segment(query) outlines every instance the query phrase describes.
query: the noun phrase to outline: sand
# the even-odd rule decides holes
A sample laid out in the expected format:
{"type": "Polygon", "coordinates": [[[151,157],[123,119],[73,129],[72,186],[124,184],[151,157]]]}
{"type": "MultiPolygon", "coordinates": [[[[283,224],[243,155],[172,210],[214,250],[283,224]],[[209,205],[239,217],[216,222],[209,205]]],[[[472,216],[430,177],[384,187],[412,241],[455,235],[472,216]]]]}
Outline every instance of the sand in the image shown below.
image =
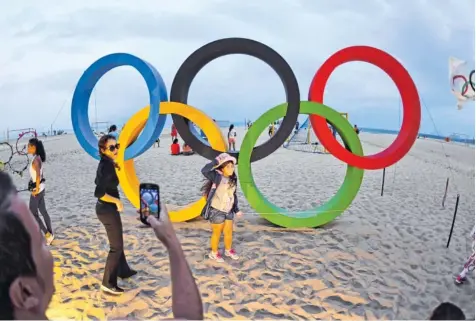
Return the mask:
{"type": "MultiPolygon", "coordinates": [[[[260,218],[248,204],[240,191],[239,198],[244,217],[236,221],[234,245],[242,259],[218,264],[207,259],[210,232],[208,223],[200,219],[174,224],[202,295],[206,318],[265,319],[425,319],[440,302],[450,301],[461,307],[469,319],[475,318],[474,272],[470,273],[468,284],[456,286],[453,281],[470,251],[472,241],[466,237],[474,225],[475,199],[475,149],[471,147],[431,140],[419,139],[408,155],[395,166],[387,168],[384,196],[380,196],[382,170],[365,172],[362,188],[352,205],[336,220],[321,228],[292,230],[277,227],[260,218]],[[459,210],[450,247],[446,248],[457,192],[460,196],[459,210]],[[441,206],[446,180],[450,176],[450,184],[445,209],[441,206]]],[[[52,218],[57,238],[51,247],[55,260],[55,281],[57,290],[48,312],[48,317],[57,319],[118,318],[145,319],[171,317],[171,293],[168,259],[164,248],[149,229],[139,227],[133,207],[126,201],[123,217],[126,255],[131,266],[140,272],[133,280],[119,283],[128,291],[120,297],[106,296],[99,291],[108,245],[104,229],[95,215],[94,180],[97,162],[81,149],[74,136],[68,135],[44,142],[49,156],[45,171],[47,179],[47,205],[52,218]]],[[[258,186],[271,201],[289,210],[305,210],[323,203],[335,193],[343,180],[346,165],[330,155],[308,154],[281,148],[268,157],[253,164],[253,173],[258,186]]],[[[207,161],[200,156],[174,157],[168,155],[170,136],[163,134],[161,148],[152,148],[135,161],[141,181],[157,182],[161,187],[161,199],[171,204],[184,205],[197,199],[202,180],[199,170],[207,161]]],[[[395,136],[361,133],[365,154],[378,152],[391,143],[395,136]]],[[[20,188],[26,187],[27,178],[14,177],[20,188]]],[[[239,139],[243,137],[243,130],[238,130],[239,139]]]]}

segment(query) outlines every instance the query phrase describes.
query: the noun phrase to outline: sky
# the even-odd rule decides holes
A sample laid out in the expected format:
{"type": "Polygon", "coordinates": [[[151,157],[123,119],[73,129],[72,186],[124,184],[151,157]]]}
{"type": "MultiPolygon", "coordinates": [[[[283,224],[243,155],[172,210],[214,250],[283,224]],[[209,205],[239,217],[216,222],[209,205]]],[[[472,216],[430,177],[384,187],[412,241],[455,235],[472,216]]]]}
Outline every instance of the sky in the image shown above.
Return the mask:
{"type": "MultiPolygon", "coordinates": [[[[316,71],[333,53],[348,46],[367,45],[384,50],[401,62],[411,75],[419,91],[422,107],[421,132],[448,135],[455,133],[474,137],[475,118],[474,103],[469,103],[461,110],[457,110],[455,97],[450,92],[448,62],[450,55],[464,60],[474,69],[475,51],[475,5],[473,0],[343,0],[336,1],[296,0],[246,0],[236,1],[214,0],[132,1],[110,0],[93,1],[17,0],[2,3],[0,19],[0,106],[0,137],[8,129],[32,127],[45,132],[49,127],[71,129],[71,101],[74,89],[81,75],[94,61],[109,53],[126,52],[146,60],[159,71],[169,91],[176,72],[184,60],[195,50],[211,41],[229,37],[243,37],[259,41],[273,48],[289,63],[299,81],[301,100],[307,100],[309,86],[316,71]]],[[[257,118],[267,110],[286,101],[284,89],[277,74],[268,66],[255,58],[243,55],[230,55],[212,61],[201,70],[192,83],[188,103],[204,111],[212,118],[234,122],[257,118]]],[[[399,129],[402,115],[401,101],[396,86],[381,69],[363,62],[351,62],[337,68],[328,80],[324,103],[339,111],[348,113],[350,122],[361,127],[399,129]]],[[[107,73],[97,84],[89,109],[90,121],[116,123],[120,126],[139,109],[148,104],[147,88],[139,73],[130,67],[119,67],[107,73]]]]}

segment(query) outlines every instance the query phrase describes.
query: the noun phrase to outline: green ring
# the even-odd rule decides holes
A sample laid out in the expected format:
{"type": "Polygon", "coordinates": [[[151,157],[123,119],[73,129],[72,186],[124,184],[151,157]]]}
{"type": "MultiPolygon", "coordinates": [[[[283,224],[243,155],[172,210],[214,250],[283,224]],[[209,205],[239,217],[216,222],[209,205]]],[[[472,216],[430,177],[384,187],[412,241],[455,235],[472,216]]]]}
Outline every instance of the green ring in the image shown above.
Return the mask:
{"type": "MultiPolygon", "coordinates": [[[[352,202],[359,191],[363,178],[364,170],[348,165],[345,178],[343,183],[335,195],[326,203],[310,210],[299,212],[289,212],[271,203],[258,189],[253,179],[250,160],[252,151],[259,137],[268,125],[285,116],[287,107],[286,102],[269,110],[256,120],[248,130],[241,145],[238,163],[238,174],[241,187],[245,197],[260,216],[277,225],[290,228],[307,227],[315,227],[323,225],[331,221],[341,214],[352,202]]],[[[316,114],[325,118],[335,127],[343,140],[355,155],[363,156],[363,151],[361,143],[351,124],[336,111],[320,103],[305,101],[300,102],[300,114],[316,114]]]]}

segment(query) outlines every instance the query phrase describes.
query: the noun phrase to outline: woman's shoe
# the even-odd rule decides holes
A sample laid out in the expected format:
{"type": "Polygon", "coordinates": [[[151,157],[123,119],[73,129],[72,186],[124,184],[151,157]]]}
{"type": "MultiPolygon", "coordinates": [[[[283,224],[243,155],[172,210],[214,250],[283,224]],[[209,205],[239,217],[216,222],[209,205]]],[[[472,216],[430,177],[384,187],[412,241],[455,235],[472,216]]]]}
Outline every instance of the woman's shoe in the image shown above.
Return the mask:
{"type": "Polygon", "coordinates": [[[110,287],[104,286],[106,285],[101,285],[101,290],[104,292],[115,295],[120,295],[124,293],[125,292],[124,289],[121,288],[117,286],[110,287]]]}
{"type": "Polygon", "coordinates": [[[51,245],[52,242],[55,238],[54,234],[47,232],[45,235],[46,240],[46,244],[49,245],[51,245]]]}
{"type": "Polygon", "coordinates": [[[138,272],[134,270],[130,269],[130,272],[126,274],[122,275],[119,276],[119,278],[123,279],[127,279],[137,274],[138,272]]]}

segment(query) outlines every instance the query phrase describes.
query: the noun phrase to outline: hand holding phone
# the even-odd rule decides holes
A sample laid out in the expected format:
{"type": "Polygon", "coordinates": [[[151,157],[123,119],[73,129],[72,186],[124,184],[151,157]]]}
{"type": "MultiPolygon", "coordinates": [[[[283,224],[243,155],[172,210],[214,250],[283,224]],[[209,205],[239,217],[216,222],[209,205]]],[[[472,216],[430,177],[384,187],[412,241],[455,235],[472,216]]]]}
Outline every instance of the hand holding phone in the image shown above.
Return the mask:
{"type": "Polygon", "coordinates": [[[160,217],[160,192],[158,184],[146,183],[141,183],[139,187],[140,205],[139,213],[140,215],[140,219],[143,224],[150,225],[147,221],[147,216],[153,216],[159,219],[160,217]]]}
{"type": "Polygon", "coordinates": [[[173,246],[174,244],[181,243],[179,242],[172,224],[170,220],[166,206],[165,207],[162,203],[161,208],[161,214],[159,219],[154,216],[148,216],[147,221],[153,229],[155,234],[160,241],[167,247],[173,246]]]}

